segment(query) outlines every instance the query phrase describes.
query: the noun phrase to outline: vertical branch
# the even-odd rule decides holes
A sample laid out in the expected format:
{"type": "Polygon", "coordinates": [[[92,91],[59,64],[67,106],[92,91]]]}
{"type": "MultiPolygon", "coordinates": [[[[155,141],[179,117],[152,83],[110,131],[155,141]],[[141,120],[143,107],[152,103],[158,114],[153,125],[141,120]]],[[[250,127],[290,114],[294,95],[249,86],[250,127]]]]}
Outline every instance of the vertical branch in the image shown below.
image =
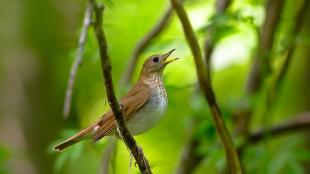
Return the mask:
{"type": "MultiPolygon", "coordinates": [[[[187,143],[187,144],[183,152],[183,154],[178,168],[176,173],[179,174],[183,174],[192,173],[192,172],[199,164],[199,163],[203,160],[204,156],[196,153],[197,149],[199,145],[199,141],[197,137],[192,136],[187,143]]],[[[211,71],[210,60],[216,43],[214,39],[215,30],[213,26],[208,32],[208,36],[205,41],[204,48],[204,56],[207,66],[207,70],[208,68],[210,72],[211,71]]],[[[231,3],[231,0],[217,0],[216,3],[216,14],[214,15],[220,15],[224,13],[227,9],[231,3]]],[[[192,124],[197,125],[197,121],[192,124]]]]}
{"type": "Polygon", "coordinates": [[[128,66],[126,68],[121,78],[120,83],[121,86],[128,85],[130,81],[132,78],[134,71],[136,68],[136,63],[137,65],[139,55],[148,47],[152,40],[159,36],[166,27],[168,24],[171,18],[173,10],[172,7],[169,6],[166,10],[163,15],[151,30],[150,32],[145,35],[142,39],[138,41],[138,43],[134,49],[134,50],[129,60],[128,66]]]}
{"type": "Polygon", "coordinates": [[[81,30],[79,38],[77,54],[73,64],[72,65],[68,81],[64,103],[64,107],[63,112],[64,118],[67,118],[69,114],[71,106],[72,97],[73,89],[75,81],[78,68],[82,61],[84,50],[84,44],[85,46],[88,30],[91,24],[92,20],[93,5],[92,3],[88,3],[87,8],[85,12],[82,29],[81,30]]]}
{"type": "Polygon", "coordinates": [[[102,18],[103,6],[98,4],[93,0],[89,1],[95,3],[94,10],[95,14],[95,18],[94,27],[95,32],[99,47],[101,62],[102,69],[104,78],[104,82],[106,87],[106,91],[110,106],[114,114],[115,118],[117,122],[117,127],[123,140],[128,148],[131,152],[135,159],[138,164],[141,173],[146,174],[152,173],[149,164],[142,151],[138,146],[135,140],[126,127],[122,112],[119,104],[115,96],[112,79],[111,72],[111,65],[109,56],[107,52],[107,44],[104,32],[102,28],[102,18]]]}
{"type": "Polygon", "coordinates": [[[296,16],[295,22],[296,20],[296,22],[291,35],[292,40],[291,38],[289,41],[290,42],[288,47],[286,56],[284,57],[284,61],[279,71],[275,76],[275,77],[272,82],[271,80],[270,86],[268,86],[266,99],[266,106],[263,111],[262,118],[262,123],[263,127],[267,130],[266,133],[269,133],[268,129],[270,129],[270,123],[271,121],[268,113],[272,112],[272,108],[275,102],[279,92],[282,83],[288,70],[289,65],[293,56],[293,53],[295,49],[296,43],[294,38],[299,34],[302,24],[303,24],[306,13],[307,5],[309,5],[309,1],[304,1],[304,2],[301,7],[296,16]]]}
{"type": "MultiPolygon", "coordinates": [[[[257,50],[252,68],[249,74],[246,86],[246,95],[251,98],[254,95],[260,90],[263,84],[263,78],[267,73],[269,69],[270,63],[270,54],[275,36],[275,32],[278,25],[282,10],[283,6],[283,0],[268,0],[266,8],[266,16],[262,28],[259,40],[258,50],[257,50]]],[[[241,105],[234,113],[237,122],[236,125],[237,130],[237,134],[246,136],[249,132],[249,127],[252,115],[253,106],[241,105]]]]}
{"type": "Polygon", "coordinates": [[[275,97],[276,97],[272,92],[278,90],[283,82],[285,76],[287,72],[292,59],[293,55],[296,45],[296,36],[300,33],[301,27],[305,19],[307,8],[310,4],[309,0],[305,0],[301,7],[301,8],[298,13],[295,20],[293,21],[296,21],[293,31],[292,35],[292,41],[291,39],[287,50],[287,54],[286,54],[284,62],[280,69],[278,74],[275,79],[274,83],[272,85],[271,90],[269,90],[269,100],[268,98],[269,103],[273,102],[275,97]]]}
{"type": "Polygon", "coordinates": [[[224,121],[219,107],[216,100],[212,87],[210,83],[209,74],[209,70],[205,68],[202,56],[198,42],[191,25],[189,19],[183,6],[179,0],[170,0],[172,5],[176,12],[182,25],[184,32],[185,36],[190,47],[193,55],[196,67],[196,71],[200,87],[205,96],[210,108],[217,132],[220,137],[223,146],[225,150],[226,158],[229,167],[230,173],[242,173],[241,167],[237,153],[224,121]]]}
{"type": "Polygon", "coordinates": [[[268,0],[267,2],[266,11],[266,15],[262,28],[260,42],[261,40],[256,56],[255,61],[251,70],[247,83],[247,89],[246,87],[247,92],[251,94],[256,92],[261,88],[263,81],[262,81],[265,74],[268,72],[270,64],[270,55],[273,43],[275,36],[275,32],[278,25],[282,10],[283,2],[283,0],[268,0]]]}

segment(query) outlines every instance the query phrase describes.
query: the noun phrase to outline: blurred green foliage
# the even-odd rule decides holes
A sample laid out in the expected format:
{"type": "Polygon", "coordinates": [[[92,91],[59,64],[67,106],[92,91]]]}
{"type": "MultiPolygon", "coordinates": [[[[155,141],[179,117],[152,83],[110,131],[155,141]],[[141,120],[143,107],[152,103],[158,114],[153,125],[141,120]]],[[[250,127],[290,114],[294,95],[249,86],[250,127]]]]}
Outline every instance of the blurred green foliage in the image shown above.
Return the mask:
{"type": "Polygon", "coordinates": [[[8,151],[7,148],[6,148],[1,145],[0,146],[0,173],[6,174],[7,172],[8,174],[9,169],[6,162],[9,158],[10,156],[8,151]]]}
{"type": "MultiPolygon", "coordinates": [[[[70,119],[64,122],[61,113],[70,64],[75,58],[79,32],[86,3],[79,0],[62,1],[58,0],[29,0],[11,6],[16,9],[22,8],[21,14],[16,17],[21,27],[19,34],[21,46],[29,56],[25,56],[25,71],[30,70],[29,77],[26,77],[24,88],[29,110],[17,114],[24,134],[26,143],[22,155],[15,156],[30,161],[38,173],[61,173],[65,174],[82,173],[97,173],[101,171],[103,153],[107,143],[107,138],[92,146],[87,140],[59,154],[51,151],[52,146],[71,135],[100,117],[103,113],[109,109],[103,87],[103,82],[96,39],[92,30],[89,31],[82,64],[79,69],[74,90],[70,119]]],[[[206,156],[194,173],[200,174],[217,172],[225,167],[225,156],[216,133],[209,110],[202,95],[193,93],[197,79],[192,56],[185,40],[181,26],[175,14],[172,20],[160,37],[156,38],[140,57],[133,79],[137,79],[140,68],[145,58],[155,53],[162,53],[173,48],[177,49],[173,56],[180,57],[180,60],[168,66],[163,75],[169,99],[169,105],[166,115],[156,127],[149,132],[136,138],[148,158],[154,173],[163,174],[176,172],[183,148],[189,138],[190,126],[195,119],[199,121],[193,136],[200,138],[201,143],[197,152],[206,156]]],[[[213,75],[212,81],[217,98],[230,132],[234,132],[232,113],[244,95],[244,88],[252,59],[257,47],[259,30],[265,17],[264,0],[234,0],[227,13],[215,16],[214,0],[187,0],[185,6],[198,38],[202,46],[211,27],[215,27],[214,41],[217,43],[212,56],[213,75]]],[[[118,82],[128,61],[130,55],[138,40],[152,28],[167,6],[169,1],[160,0],[136,1],[120,0],[104,0],[105,8],[103,22],[113,67],[112,72],[118,97],[125,93],[129,87],[118,86],[118,82]]],[[[274,71],[278,70],[288,44],[297,41],[301,45],[294,57],[283,87],[277,92],[279,96],[267,118],[272,125],[282,122],[297,113],[309,110],[309,58],[309,32],[305,31],[300,39],[292,37],[292,28],[296,22],[294,19],[303,1],[299,0],[294,1],[286,0],[280,26],[277,31],[275,45],[272,54],[274,71]]],[[[302,134],[298,134],[275,138],[271,137],[268,141],[250,147],[243,155],[242,160],[248,173],[306,173],[309,169],[310,158],[309,139],[302,134]]],[[[129,152],[121,141],[118,141],[116,155],[112,167],[114,173],[128,173],[130,158],[129,152]]],[[[14,167],[14,161],[7,165],[12,157],[13,146],[0,146],[0,173],[14,173],[9,169],[14,167]]],[[[254,130],[262,127],[262,111],[265,106],[266,92],[261,92],[254,99],[258,102],[252,124],[254,130]]],[[[5,81],[8,71],[0,64],[0,82],[5,81]]],[[[12,42],[12,50],[8,49],[6,55],[14,55],[15,47],[12,42]]],[[[132,165],[130,169],[132,173],[139,173],[138,168],[132,165]]],[[[20,51],[16,57],[24,57],[24,52],[20,51]]],[[[10,114],[3,113],[3,118],[10,114]]],[[[4,49],[6,43],[1,43],[4,49]]],[[[20,105],[18,109],[24,110],[20,105]]]]}

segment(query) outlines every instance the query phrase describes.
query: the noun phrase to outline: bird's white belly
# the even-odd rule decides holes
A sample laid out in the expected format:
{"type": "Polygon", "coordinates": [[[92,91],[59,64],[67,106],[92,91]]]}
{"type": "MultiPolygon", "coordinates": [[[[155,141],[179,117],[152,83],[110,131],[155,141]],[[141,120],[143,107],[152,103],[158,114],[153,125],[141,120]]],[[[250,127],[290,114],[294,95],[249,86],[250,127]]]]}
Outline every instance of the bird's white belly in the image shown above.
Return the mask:
{"type": "Polygon", "coordinates": [[[166,91],[163,89],[158,89],[154,91],[153,95],[147,103],[130,118],[126,123],[127,127],[129,131],[132,135],[136,135],[141,134],[147,131],[155,126],[163,116],[167,107],[167,102],[166,91]],[[162,95],[157,95],[159,94],[164,94],[162,95]]]}

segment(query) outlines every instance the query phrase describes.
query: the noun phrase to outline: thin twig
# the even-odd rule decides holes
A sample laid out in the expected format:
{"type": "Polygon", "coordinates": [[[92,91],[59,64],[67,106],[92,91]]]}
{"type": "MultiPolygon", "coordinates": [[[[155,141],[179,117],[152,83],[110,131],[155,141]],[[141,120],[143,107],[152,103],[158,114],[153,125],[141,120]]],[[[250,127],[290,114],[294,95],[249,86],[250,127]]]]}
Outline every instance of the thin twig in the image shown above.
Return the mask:
{"type": "Polygon", "coordinates": [[[223,146],[225,150],[226,158],[229,167],[230,173],[242,173],[241,166],[239,160],[238,155],[231,138],[222,116],[221,112],[216,100],[212,87],[210,83],[209,74],[209,70],[205,68],[203,60],[202,55],[198,42],[191,25],[185,10],[183,6],[179,0],[170,0],[172,5],[176,12],[182,25],[184,32],[185,36],[190,47],[193,55],[196,67],[196,71],[201,89],[203,92],[211,110],[212,116],[215,123],[215,126],[220,137],[223,146]]]}
{"type": "MultiPolygon", "coordinates": [[[[112,78],[111,73],[111,65],[109,56],[107,52],[107,44],[104,32],[102,28],[102,20],[103,6],[101,5],[95,4],[94,8],[95,16],[94,28],[99,47],[101,62],[102,69],[103,73],[107,96],[109,101],[110,106],[114,114],[115,118],[117,122],[117,126],[126,145],[129,149],[137,162],[141,173],[146,174],[152,173],[149,164],[142,151],[138,146],[135,140],[126,127],[122,112],[119,104],[116,98],[114,91],[112,78]]],[[[95,3],[94,0],[90,0],[90,1],[95,3]]]]}
{"type": "Polygon", "coordinates": [[[75,60],[74,61],[71,68],[67,86],[66,93],[65,97],[64,104],[63,114],[64,118],[68,118],[69,112],[70,112],[72,97],[73,89],[75,81],[78,68],[82,61],[84,50],[84,44],[85,46],[88,30],[92,22],[93,5],[92,3],[88,3],[87,8],[85,12],[83,23],[79,37],[78,48],[75,60]]]}
{"type": "Polygon", "coordinates": [[[155,25],[143,38],[138,41],[138,43],[134,49],[134,50],[129,60],[128,65],[125,70],[121,78],[120,83],[121,86],[128,85],[130,81],[131,80],[138,61],[139,56],[150,44],[152,40],[153,40],[162,33],[163,30],[167,27],[172,15],[173,9],[173,8],[169,6],[166,10],[163,15],[155,25]]]}

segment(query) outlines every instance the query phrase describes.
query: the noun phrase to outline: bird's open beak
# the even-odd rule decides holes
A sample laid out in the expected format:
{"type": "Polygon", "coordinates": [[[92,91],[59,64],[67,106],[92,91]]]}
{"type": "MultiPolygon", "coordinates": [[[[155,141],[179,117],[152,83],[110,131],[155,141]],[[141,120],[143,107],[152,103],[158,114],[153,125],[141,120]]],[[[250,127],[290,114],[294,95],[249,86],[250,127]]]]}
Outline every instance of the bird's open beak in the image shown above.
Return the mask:
{"type": "Polygon", "coordinates": [[[174,49],[172,49],[172,50],[165,54],[164,57],[164,63],[167,64],[172,62],[180,58],[169,58],[170,54],[174,51],[176,50],[174,49]]]}

